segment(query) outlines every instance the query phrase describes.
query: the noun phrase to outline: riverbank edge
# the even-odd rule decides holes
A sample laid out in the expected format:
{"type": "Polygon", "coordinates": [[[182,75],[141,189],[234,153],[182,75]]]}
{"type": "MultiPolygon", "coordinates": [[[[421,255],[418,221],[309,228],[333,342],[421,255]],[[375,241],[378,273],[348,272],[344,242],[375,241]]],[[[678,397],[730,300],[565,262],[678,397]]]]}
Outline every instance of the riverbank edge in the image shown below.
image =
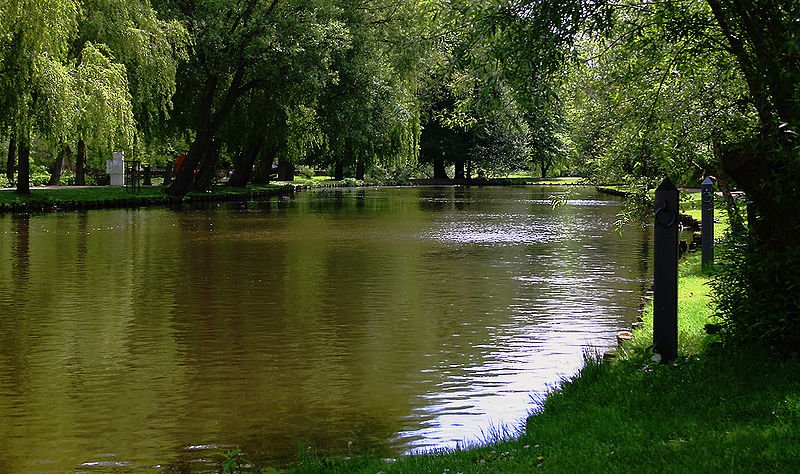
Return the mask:
{"type": "MultiPolygon", "coordinates": [[[[587,373],[587,369],[599,365],[618,365],[632,358],[634,349],[646,347],[645,338],[653,333],[644,327],[645,322],[652,317],[652,297],[645,293],[640,310],[640,317],[628,333],[631,337],[619,338],[616,346],[601,353],[587,350],[584,367],[573,376],[563,378],[558,386],[545,395],[539,400],[541,408],[526,419],[522,430],[509,436],[507,429],[503,434],[488,437],[484,443],[476,443],[461,448],[437,450],[427,453],[412,454],[398,459],[373,457],[368,454],[355,457],[319,457],[313,453],[302,453],[301,461],[279,472],[300,473],[329,472],[380,472],[386,474],[397,472],[428,472],[433,473],[464,472],[524,472],[546,468],[554,469],[549,459],[553,454],[547,452],[542,443],[531,440],[528,433],[529,426],[536,423],[539,417],[550,414],[547,407],[548,401],[556,397],[563,397],[564,388],[594,383],[594,376],[587,373]],[[530,459],[533,463],[522,463],[529,469],[521,471],[519,459],[511,453],[523,455],[523,459],[530,459]]],[[[686,295],[678,295],[679,325],[685,325],[681,317],[687,304],[686,295]]],[[[684,258],[679,264],[683,270],[682,276],[686,276],[686,269],[689,265],[684,258]]],[[[707,276],[702,276],[705,284],[708,280],[707,276]]],[[[275,468],[268,468],[270,472],[275,472],[275,468]]],[[[565,413],[557,416],[570,417],[565,413]]],[[[621,196],[621,194],[606,193],[621,196]]]]}
{"type": "Polygon", "coordinates": [[[475,181],[413,180],[404,184],[379,184],[357,181],[338,181],[320,182],[311,181],[283,182],[272,185],[263,185],[255,189],[249,188],[232,188],[220,187],[208,193],[190,193],[183,197],[172,197],[163,193],[163,188],[157,187],[141,188],[145,193],[128,191],[120,187],[53,187],[33,188],[30,195],[17,195],[13,189],[4,189],[0,192],[15,196],[12,201],[0,200],[0,214],[29,213],[40,213],[95,209],[131,208],[173,205],[208,202],[233,202],[281,196],[289,196],[302,190],[333,188],[384,187],[409,186],[515,186],[519,185],[534,186],[584,186],[574,181],[559,182],[559,179],[541,180],[530,179],[523,182],[511,177],[487,180],[475,181]],[[57,194],[74,192],[79,189],[88,189],[95,193],[106,192],[110,195],[90,198],[58,198],[57,194]]]}
{"type": "MultiPolygon", "coordinates": [[[[229,190],[206,193],[191,193],[183,197],[173,197],[166,194],[159,188],[150,188],[144,193],[126,192],[121,188],[108,188],[109,194],[90,198],[74,198],[70,199],[68,193],[76,188],[47,188],[48,193],[38,193],[45,188],[38,189],[34,188],[29,196],[15,196],[15,200],[10,202],[0,202],[0,215],[8,213],[45,213],[67,211],[97,209],[132,208],[160,206],[171,206],[185,204],[206,202],[239,201],[287,195],[291,195],[300,190],[298,186],[288,185],[257,189],[229,190]],[[53,197],[60,193],[64,193],[65,199],[53,197]],[[123,191],[123,195],[119,195],[119,191],[123,191]]],[[[102,194],[104,188],[92,189],[102,194]]]]}
{"type": "MultiPolygon", "coordinates": [[[[761,348],[737,348],[724,338],[724,331],[713,313],[710,284],[715,269],[702,268],[699,253],[690,253],[679,262],[679,357],[670,364],[659,364],[652,351],[652,299],[644,295],[641,321],[618,344],[611,358],[588,350],[583,369],[540,398],[540,408],[529,416],[517,432],[502,431],[487,436],[483,443],[390,459],[368,454],[348,458],[317,455],[311,447],[301,453],[300,461],[284,469],[288,472],[380,472],[386,474],[397,472],[455,473],[480,472],[687,472],[800,472],[800,388],[800,359],[779,360],[761,348]]],[[[698,229],[700,223],[690,215],[686,216],[698,229]]],[[[726,218],[719,227],[728,227],[726,218]]]]}
{"type": "Polygon", "coordinates": [[[800,467],[800,430],[800,360],[778,360],[756,348],[735,348],[723,343],[720,334],[708,334],[707,324],[715,322],[711,309],[709,281],[713,276],[703,270],[697,252],[681,262],[679,286],[679,357],[671,364],[658,364],[652,354],[651,303],[645,311],[643,327],[633,331],[633,340],[621,342],[617,357],[609,361],[590,351],[583,368],[541,398],[541,407],[526,419],[523,427],[511,435],[504,431],[487,437],[484,444],[389,459],[367,454],[350,458],[318,456],[308,447],[299,462],[286,468],[286,472],[309,473],[321,472],[406,473],[535,472],[797,472],[800,467]]]}
{"type": "MultiPolygon", "coordinates": [[[[600,193],[625,198],[632,194],[630,191],[626,190],[624,186],[595,186],[596,191],[600,193]]],[[[701,232],[701,224],[700,220],[689,214],[682,211],[679,215],[679,221],[681,225],[696,232],[701,232]]]]}

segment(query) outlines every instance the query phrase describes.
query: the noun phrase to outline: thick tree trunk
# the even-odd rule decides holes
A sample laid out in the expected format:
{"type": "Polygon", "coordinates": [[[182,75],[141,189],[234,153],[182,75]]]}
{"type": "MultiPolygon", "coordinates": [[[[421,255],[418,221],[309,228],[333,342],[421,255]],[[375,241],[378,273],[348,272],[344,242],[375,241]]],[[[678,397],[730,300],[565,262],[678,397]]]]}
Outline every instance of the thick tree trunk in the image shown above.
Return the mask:
{"type": "Polygon", "coordinates": [[[183,196],[189,192],[193,185],[195,176],[194,174],[195,170],[201,161],[201,157],[207,152],[207,149],[210,145],[210,137],[208,133],[203,131],[199,131],[187,154],[180,167],[176,172],[171,183],[165,190],[166,194],[173,196],[183,196]]]}
{"type": "Polygon", "coordinates": [[[67,158],[69,153],[69,147],[63,144],[58,146],[58,151],[54,160],[51,170],[51,174],[50,179],[48,183],[51,186],[55,186],[59,184],[62,175],[64,162],[67,158]]]}
{"type": "Polygon", "coordinates": [[[716,167],[716,172],[717,184],[725,200],[730,225],[733,232],[740,232],[744,230],[744,226],[742,217],[738,209],[736,201],[730,189],[730,178],[722,166],[723,156],[721,142],[716,138],[712,138],[712,150],[716,167]]]}
{"type": "Polygon", "coordinates": [[[270,182],[270,178],[273,171],[273,165],[277,152],[277,148],[273,147],[270,147],[263,150],[256,162],[253,174],[253,183],[258,184],[267,184],[270,182]]]}
{"type": "MultiPolygon", "coordinates": [[[[245,69],[242,64],[237,70],[217,111],[213,110],[217,91],[218,79],[214,77],[208,78],[203,100],[199,106],[200,111],[196,136],[190,148],[183,165],[176,175],[173,181],[165,190],[167,195],[184,197],[195,185],[195,171],[200,164],[200,173],[205,169],[207,173],[212,172],[218,155],[214,150],[214,137],[229,116],[237,99],[247,90],[242,84],[245,69]]],[[[210,179],[213,175],[203,175],[208,181],[199,183],[202,189],[210,183],[210,179]]]]}
{"type": "Polygon", "coordinates": [[[220,146],[218,142],[212,140],[211,144],[207,147],[205,155],[201,159],[199,169],[196,170],[195,179],[192,188],[195,191],[202,192],[211,188],[216,172],[216,165],[218,161],[220,146]]]}
{"type": "Polygon", "coordinates": [[[334,180],[339,181],[343,180],[344,178],[344,167],[342,162],[340,161],[335,162],[334,180]]]}
{"type": "Polygon", "coordinates": [[[228,182],[229,186],[240,187],[246,187],[246,186],[250,179],[256,159],[262,148],[263,144],[259,141],[258,143],[253,143],[246,146],[242,152],[239,160],[237,166],[235,166],[232,174],[228,182]]]}
{"type": "Polygon", "coordinates": [[[18,137],[17,147],[18,149],[18,167],[16,192],[19,194],[30,194],[30,165],[29,161],[30,153],[30,146],[29,137],[23,135],[18,137]]]}
{"type": "Polygon", "coordinates": [[[365,164],[363,160],[359,159],[356,162],[356,170],[355,177],[357,180],[361,180],[363,181],[365,177],[365,164]]]}
{"type": "Polygon", "coordinates": [[[294,181],[295,168],[293,163],[289,160],[284,157],[278,158],[278,181],[294,181]]]}
{"type": "Polygon", "coordinates": [[[541,178],[544,179],[546,178],[550,167],[550,163],[549,160],[543,159],[540,164],[541,172],[541,178]]]}
{"type": "MultiPolygon", "coordinates": [[[[770,163],[770,157],[751,150],[735,150],[725,154],[722,167],[736,182],[747,195],[759,215],[752,215],[753,229],[760,240],[776,250],[780,251],[796,243],[798,239],[797,232],[800,227],[800,208],[796,199],[787,199],[784,193],[776,191],[773,186],[784,184],[788,181],[797,177],[780,176],[780,167],[770,163]]],[[[769,153],[782,154],[766,144],[761,144],[769,153]]]]}
{"type": "Polygon", "coordinates": [[[465,161],[463,157],[461,157],[455,160],[455,170],[454,179],[458,181],[463,181],[466,179],[465,172],[465,161]]]}
{"type": "Polygon", "coordinates": [[[16,157],[17,147],[15,137],[12,135],[9,141],[8,152],[6,166],[6,176],[10,186],[14,186],[14,179],[16,163],[16,157]]]}
{"type": "Polygon", "coordinates": [[[82,138],[77,142],[77,152],[75,166],[75,184],[79,186],[85,186],[85,175],[86,153],[86,145],[82,138]]]}
{"type": "Polygon", "coordinates": [[[444,180],[448,179],[446,171],[445,162],[443,157],[435,157],[433,160],[434,174],[433,178],[439,180],[444,180]]]}

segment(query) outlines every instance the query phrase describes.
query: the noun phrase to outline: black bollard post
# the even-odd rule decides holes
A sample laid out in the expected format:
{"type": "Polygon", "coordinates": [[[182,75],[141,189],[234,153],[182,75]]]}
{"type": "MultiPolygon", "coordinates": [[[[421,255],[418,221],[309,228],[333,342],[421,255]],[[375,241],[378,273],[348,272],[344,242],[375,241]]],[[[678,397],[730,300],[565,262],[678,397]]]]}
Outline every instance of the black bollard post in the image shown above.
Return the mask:
{"type": "Polygon", "coordinates": [[[661,363],[669,362],[677,357],[677,325],[678,235],[679,212],[678,207],[678,188],[666,177],[656,190],[655,195],[654,256],[654,293],[653,298],[654,312],[653,317],[654,351],[661,356],[661,363]]]}
{"type": "Polygon", "coordinates": [[[702,266],[705,268],[713,263],[714,259],[714,196],[713,181],[708,177],[701,183],[701,199],[702,203],[701,210],[702,216],[701,220],[702,232],[702,266]]]}

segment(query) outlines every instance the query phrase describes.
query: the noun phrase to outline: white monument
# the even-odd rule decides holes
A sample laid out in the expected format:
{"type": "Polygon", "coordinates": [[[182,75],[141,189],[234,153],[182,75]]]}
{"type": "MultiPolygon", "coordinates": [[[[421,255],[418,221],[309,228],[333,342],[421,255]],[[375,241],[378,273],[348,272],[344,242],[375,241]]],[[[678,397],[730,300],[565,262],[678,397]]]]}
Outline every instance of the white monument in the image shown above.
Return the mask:
{"type": "Polygon", "coordinates": [[[106,171],[110,176],[110,184],[113,186],[124,186],[125,167],[124,152],[120,151],[118,152],[113,152],[113,160],[106,160],[106,171]]]}

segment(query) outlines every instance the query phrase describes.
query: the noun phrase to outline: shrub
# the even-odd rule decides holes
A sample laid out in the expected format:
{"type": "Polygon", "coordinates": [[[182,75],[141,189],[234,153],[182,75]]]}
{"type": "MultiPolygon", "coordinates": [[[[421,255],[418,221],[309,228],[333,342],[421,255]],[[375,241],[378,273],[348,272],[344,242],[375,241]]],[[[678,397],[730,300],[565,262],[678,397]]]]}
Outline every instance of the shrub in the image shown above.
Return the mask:
{"type": "Polygon", "coordinates": [[[87,168],[85,172],[85,183],[87,186],[110,185],[110,176],[106,173],[104,169],[87,168]]]}
{"type": "Polygon", "coordinates": [[[351,177],[346,177],[348,178],[344,178],[341,182],[343,186],[348,187],[354,187],[363,186],[364,182],[351,177]]]}
{"type": "Polygon", "coordinates": [[[717,272],[712,281],[712,297],[719,317],[723,320],[728,336],[737,342],[754,342],[765,345],[785,355],[797,352],[800,345],[800,248],[791,245],[779,250],[756,240],[746,230],[727,235],[725,245],[719,247],[717,272]]]}
{"type": "Polygon", "coordinates": [[[301,166],[296,169],[296,174],[310,180],[311,179],[315,176],[315,172],[314,169],[308,166],[301,166]]]}
{"type": "Polygon", "coordinates": [[[40,186],[44,186],[48,184],[50,179],[51,174],[46,166],[41,165],[39,166],[31,166],[30,171],[30,178],[29,183],[31,187],[40,186]]]}
{"type": "Polygon", "coordinates": [[[58,184],[61,186],[71,186],[75,184],[75,173],[70,170],[63,170],[58,184]]]}

